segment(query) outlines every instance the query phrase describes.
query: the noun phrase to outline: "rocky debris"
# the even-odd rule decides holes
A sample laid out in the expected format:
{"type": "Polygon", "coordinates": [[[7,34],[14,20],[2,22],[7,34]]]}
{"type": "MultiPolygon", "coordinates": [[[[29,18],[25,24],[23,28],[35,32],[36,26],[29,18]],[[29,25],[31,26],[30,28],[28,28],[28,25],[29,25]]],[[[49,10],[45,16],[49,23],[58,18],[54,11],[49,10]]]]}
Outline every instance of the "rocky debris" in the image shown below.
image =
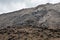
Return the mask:
{"type": "Polygon", "coordinates": [[[29,8],[20,10],[17,11],[4,14],[1,14],[0,17],[0,40],[60,40],[60,3],[56,4],[52,4],[46,3],[48,4],[43,4],[33,8],[29,8]]]}
{"type": "Polygon", "coordinates": [[[42,28],[36,27],[35,28],[30,26],[31,27],[22,27],[18,28],[20,27],[14,27],[16,28],[12,27],[14,28],[8,27],[9,28],[0,29],[0,40],[57,40],[60,38],[60,29],[56,29],[56,30],[45,28],[46,29],[42,28]],[[55,38],[56,38],[57,39],[55,39],[55,38]]]}

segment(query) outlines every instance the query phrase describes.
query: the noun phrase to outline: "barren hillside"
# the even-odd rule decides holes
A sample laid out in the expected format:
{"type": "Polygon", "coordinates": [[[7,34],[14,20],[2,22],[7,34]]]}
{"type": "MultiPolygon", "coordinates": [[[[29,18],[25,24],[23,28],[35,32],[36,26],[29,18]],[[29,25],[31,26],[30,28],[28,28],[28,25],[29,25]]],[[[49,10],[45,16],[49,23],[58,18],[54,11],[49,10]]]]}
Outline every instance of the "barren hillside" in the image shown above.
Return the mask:
{"type": "Polygon", "coordinates": [[[29,8],[16,11],[8,13],[2,14],[0,16],[0,40],[60,40],[60,3],[55,4],[51,4],[47,3],[48,4],[43,4],[33,8],[29,8]]]}

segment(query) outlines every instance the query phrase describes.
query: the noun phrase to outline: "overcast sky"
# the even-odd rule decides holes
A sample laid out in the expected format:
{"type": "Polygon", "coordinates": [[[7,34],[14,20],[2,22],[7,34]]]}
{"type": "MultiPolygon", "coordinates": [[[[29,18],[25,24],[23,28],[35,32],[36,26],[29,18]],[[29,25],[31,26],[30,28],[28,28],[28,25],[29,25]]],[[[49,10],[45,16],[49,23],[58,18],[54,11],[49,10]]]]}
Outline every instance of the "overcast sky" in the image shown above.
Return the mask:
{"type": "Polygon", "coordinates": [[[23,8],[27,8],[36,6],[42,4],[48,3],[48,2],[52,3],[56,3],[60,2],[60,0],[0,0],[0,14],[3,13],[14,11],[19,10],[23,8]]]}

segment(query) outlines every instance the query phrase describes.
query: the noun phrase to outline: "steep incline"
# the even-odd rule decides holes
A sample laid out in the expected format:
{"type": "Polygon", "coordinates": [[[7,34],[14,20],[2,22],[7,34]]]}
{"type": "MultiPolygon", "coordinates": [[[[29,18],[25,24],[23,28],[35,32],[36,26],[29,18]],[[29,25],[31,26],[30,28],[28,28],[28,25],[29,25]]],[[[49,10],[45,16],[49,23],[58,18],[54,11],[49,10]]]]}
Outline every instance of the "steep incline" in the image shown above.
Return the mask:
{"type": "Polygon", "coordinates": [[[4,14],[1,14],[0,17],[0,39],[3,40],[60,40],[60,3],[56,4],[52,4],[46,3],[48,4],[43,4],[33,8],[22,9],[22,10],[17,11],[4,14]],[[3,35],[2,36],[2,34],[3,34],[3,35]]]}

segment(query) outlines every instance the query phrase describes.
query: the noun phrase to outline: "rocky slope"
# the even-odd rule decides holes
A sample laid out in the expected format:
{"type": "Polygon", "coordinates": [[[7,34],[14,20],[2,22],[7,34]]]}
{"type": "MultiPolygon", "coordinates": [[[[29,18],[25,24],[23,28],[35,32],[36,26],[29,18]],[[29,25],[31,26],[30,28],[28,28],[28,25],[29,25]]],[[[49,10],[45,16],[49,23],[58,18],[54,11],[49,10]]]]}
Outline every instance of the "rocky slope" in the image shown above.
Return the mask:
{"type": "Polygon", "coordinates": [[[60,40],[60,3],[55,4],[51,4],[47,3],[48,4],[43,4],[33,8],[29,8],[20,10],[17,11],[4,14],[1,14],[0,17],[0,40],[60,40]]]}

